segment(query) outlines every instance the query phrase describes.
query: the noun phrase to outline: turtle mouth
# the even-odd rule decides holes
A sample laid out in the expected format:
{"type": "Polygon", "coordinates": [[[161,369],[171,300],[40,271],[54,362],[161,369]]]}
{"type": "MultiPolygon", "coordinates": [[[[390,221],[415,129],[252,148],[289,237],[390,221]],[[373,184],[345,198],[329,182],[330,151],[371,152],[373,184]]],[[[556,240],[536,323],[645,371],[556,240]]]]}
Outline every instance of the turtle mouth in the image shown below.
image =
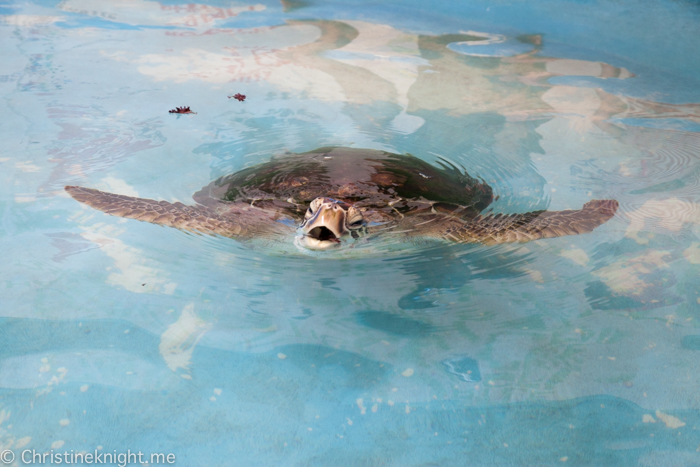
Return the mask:
{"type": "Polygon", "coordinates": [[[327,242],[340,243],[340,240],[331,230],[324,226],[320,226],[314,228],[305,235],[319,241],[327,242]]]}

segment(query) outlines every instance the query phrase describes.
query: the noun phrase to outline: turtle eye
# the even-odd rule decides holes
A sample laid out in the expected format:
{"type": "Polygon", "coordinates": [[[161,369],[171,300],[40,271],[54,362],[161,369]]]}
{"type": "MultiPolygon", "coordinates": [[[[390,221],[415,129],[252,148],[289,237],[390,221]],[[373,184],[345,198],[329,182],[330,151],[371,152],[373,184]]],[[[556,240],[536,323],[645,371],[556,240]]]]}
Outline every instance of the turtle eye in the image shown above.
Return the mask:
{"type": "Polygon", "coordinates": [[[348,227],[351,229],[355,229],[360,228],[363,224],[364,219],[361,216],[355,217],[354,216],[348,220],[348,227]]]}
{"type": "Polygon", "coordinates": [[[363,224],[364,219],[361,213],[358,209],[352,206],[348,210],[348,227],[352,229],[356,229],[360,228],[363,224]]]}
{"type": "Polygon", "coordinates": [[[323,200],[320,198],[315,198],[310,204],[305,214],[307,218],[312,216],[320,207],[323,203],[323,200]]]}

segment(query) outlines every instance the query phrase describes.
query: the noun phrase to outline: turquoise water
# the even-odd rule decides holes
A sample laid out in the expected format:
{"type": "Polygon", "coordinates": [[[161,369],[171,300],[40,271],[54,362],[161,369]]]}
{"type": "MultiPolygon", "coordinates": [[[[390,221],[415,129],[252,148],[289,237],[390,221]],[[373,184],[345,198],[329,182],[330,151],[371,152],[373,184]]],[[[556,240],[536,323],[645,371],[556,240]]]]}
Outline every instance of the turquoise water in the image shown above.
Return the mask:
{"type": "Polygon", "coordinates": [[[161,453],[174,455],[177,465],[245,466],[298,465],[699,466],[700,234],[700,7],[693,1],[434,2],[285,2],[181,4],[148,0],[4,2],[0,8],[0,112],[0,252],[0,451],[10,450],[18,467],[23,453],[161,453]],[[275,254],[273,250],[105,215],[66,196],[64,185],[80,185],[143,198],[191,203],[191,195],[215,179],[287,152],[298,153],[325,146],[343,146],[409,153],[430,162],[446,157],[489,183],[498,197],[493,212],[577,209],[591,199],[616,199],[621,204],[617,216],[590,234],[498,246],[413,244],[393,252],[346,258],[275,254]],[[167,110],[189,105],[197,115],[170,115],[167,110]],[[244,103],[226,96],[246,94],[244,103]]]}

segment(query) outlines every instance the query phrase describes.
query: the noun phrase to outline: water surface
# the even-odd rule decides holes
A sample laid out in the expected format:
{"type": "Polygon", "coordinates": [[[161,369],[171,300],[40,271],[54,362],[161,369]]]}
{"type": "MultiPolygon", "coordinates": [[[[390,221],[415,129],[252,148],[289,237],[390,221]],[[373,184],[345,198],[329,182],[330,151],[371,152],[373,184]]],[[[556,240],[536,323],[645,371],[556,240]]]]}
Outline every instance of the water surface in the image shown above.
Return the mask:
{"type": "Polygon", "coordinates": [[[700,315],[700,97],[697,4],[685,1],[577,2],[438,2],[428,9],[422,2],[286,2],[187,4],[145,1],[44,1],[5,4],[0,8],[1,94],[0,205],[0,448],[21,451],[173,452],[179,465],[698,465],[700,315]],[[450,160],[489,183],[498,197],[492,212],[577,209],[591,199],[617,199],[621,206],[616,217],[590,234],[512,245],[493,246],[417,244],[394,252],[345,259],[275,254],[228,239],[197,235],[106,215],[76,203],[63,192],[64,185],[80,185],[143,198],[191,203],[191,195],[219,177],[288,152],[299,153],[325,146],[346,146],[412,154],[427,161],[450,160]],[[197,115],[171,115],[167,110],[187,104],[197,115]],[[226,97],[245,93],[244,103],[226,97]]]}

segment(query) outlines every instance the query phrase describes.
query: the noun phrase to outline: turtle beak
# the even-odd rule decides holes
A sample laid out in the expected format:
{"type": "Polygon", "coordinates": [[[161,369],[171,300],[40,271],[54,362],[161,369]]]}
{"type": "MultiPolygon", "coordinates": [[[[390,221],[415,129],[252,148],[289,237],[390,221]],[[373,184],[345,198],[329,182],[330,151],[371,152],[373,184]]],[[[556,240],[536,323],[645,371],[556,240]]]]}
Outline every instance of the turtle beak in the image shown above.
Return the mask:
{"type": "Polygon", "coordinates": [[[301,226],[304,237],[302,242],[304,246],[310,249],[326,249],[338,246],[341,241],[341,237],[347,233],[346,222],[347,212],[336,201],[329,198],[324,198],[314,202],[315,212],[301,226]]]}

